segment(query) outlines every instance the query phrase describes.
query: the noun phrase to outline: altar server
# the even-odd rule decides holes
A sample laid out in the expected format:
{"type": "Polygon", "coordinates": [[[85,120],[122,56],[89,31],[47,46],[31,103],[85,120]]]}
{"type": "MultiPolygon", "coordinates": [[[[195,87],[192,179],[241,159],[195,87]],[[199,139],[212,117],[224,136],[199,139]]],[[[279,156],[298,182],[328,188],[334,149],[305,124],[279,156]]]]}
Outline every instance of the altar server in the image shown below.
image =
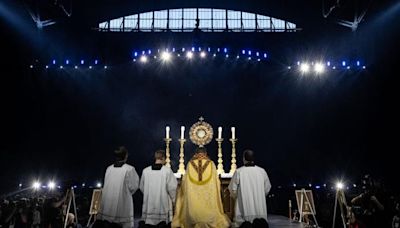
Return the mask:
{"type": "Polygon", "coordinates": [[[175,214],[172,224],[172,227],[190,228],[226,228],[230,226],[230,220],[224,213],[221,199],[220,184],[219,178],[216,169],[215,164],[209,159],[205,148],[198,148],[196,153],[187,165],[186,173],[183,177],[180,189],[178,193],[175,214]]]}
{"type": "Polygon", "coordinates": [[[142,175],[140,182],[140,189],[143,193],[142,219],[146,225],[157,225],[163,223],[166,225],[172,221],[173,211],[173,204],[175,204],[177,184],[176,178],[170,167],[164,166],[166,157],[164,150],[159,150],[155,152],[155,163],[152,165],[144,169],[142,175]]]}
{"type": "Polygon", "coordinates": [[[134,211],[132,195],[135,193],[139,186],[139,178],[133,166],[126,164],[128,156],[128,152],[125,147],[121,147],[117,150],[114,153],[116,159],[114,164],[109,166],[106,171],[104,181],[104,186],[102,192],[101,208],[99,215],[99,219],[118,224],[124,228],[132,228],[134,225],[134,211]]]}
{"type": "Polygon", "coordinates": [[[268,175],[264,169],[255,165],[254,158],[254,152],[250,150],[245,150],[243,153],[243,161],[244,165],[235,172],[228,187],[232,197],[236,198],[235,207],[235,212],[233,220],[233,227],[239,227],[244,222],[248,222],[253,223],[255,219],[258,221],[262,218],[266,224],[267,220],[267,211],[266,198],[271,188],[271,184],[268,175]]]}

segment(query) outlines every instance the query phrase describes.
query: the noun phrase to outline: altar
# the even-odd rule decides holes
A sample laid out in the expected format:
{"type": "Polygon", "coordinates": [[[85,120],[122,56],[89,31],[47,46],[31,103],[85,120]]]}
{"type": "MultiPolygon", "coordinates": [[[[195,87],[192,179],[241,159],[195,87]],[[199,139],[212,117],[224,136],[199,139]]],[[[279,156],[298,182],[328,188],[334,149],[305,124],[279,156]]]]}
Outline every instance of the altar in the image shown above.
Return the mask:
{"type": "MultiPolygon", "coordinates": [[[[236,136],[235,127],[231,127],[231,137],[229,140],[231,143],[231,164],[229,172],[226,173],[223,166],[222,143],[224,140],[222,137],[222,127],[218,126],[218,136],[214,139],[218,146],[218,159],[216,163],[214,160],[221,185],[221,193],[220,191],[224,212],[231,220],[234,214],[234,199],[230,197],[230,193],[228,187],[232,177],[237,168],[236,163],[236,144],[237,140],[236,136]]],[[[194,123],[189,130],[189,138],[191,142],[199,147],[203,147],[212,142],[214,138],[214,134],[212,126],[209,123],[205,122],[203,117],[200,117],[198,122],[194,123]]],[[[175,175],[178,180],[179,186],[182,175],[185,175],[186,169],[185,171],[184,156],[185,158],[184,146],[187,140],[185,138],[185,127],[181,125],[181,134],[178,140],[180,145],[179,158],[179,167],[175,175]]],[[[166,125],[166,137],[163,139],[166,144],[166,166],[171,167],[170,144],[173,140],[170,136],[170,127],[166,125]]]]}

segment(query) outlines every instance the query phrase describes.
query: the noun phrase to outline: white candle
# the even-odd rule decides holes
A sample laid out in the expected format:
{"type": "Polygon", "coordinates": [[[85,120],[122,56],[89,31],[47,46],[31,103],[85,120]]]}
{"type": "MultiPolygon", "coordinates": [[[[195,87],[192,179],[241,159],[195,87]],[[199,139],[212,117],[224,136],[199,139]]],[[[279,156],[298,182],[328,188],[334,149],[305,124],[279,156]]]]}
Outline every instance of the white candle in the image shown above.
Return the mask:
{"type": "Polygon", "coordinates": [[[218,127],[218,139],[221,139],[222,137],[222,127],[218,127]]]}
{"type": "Polygon", "coordinates": [[[170,127],[168,125],[166,128],[166,139],[169,139],[170,137],[170,133],[169,135],[170,131],[170,127]]]}
{"type": "Polygon", "coordinates": [[[235,139],[235,127],[231,127],[232,137],[232,139],[235,139]]]}
{"type": "Polygon", "coordinates": [[[184,138],[185,127],[183,126],[181,126],[181,139],[185,139],[184,138]]]}

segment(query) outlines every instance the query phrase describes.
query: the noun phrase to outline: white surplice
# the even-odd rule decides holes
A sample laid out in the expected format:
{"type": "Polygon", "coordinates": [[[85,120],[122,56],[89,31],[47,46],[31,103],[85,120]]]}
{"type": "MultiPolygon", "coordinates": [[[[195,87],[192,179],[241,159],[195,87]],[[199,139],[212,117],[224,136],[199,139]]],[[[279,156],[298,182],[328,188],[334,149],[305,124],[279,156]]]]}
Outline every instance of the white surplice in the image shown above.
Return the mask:
{"type": "Polygon", "coordinates": [[[228,188],[232,196],[237,197],[235,204],[234,224],[233,222],[234,227],[239,227],[242,223],[246,221],[251,222],[257,218],[262,218],[267,220],[267,211],[266,198],[271,188],[271,184],[268,176],[265,170],[257,166],[244,166],[238,169],[237,169],[232,178],[228,188]]]}
{"type": "Polygon", "coordinates": [[[143,170],[142,176],[140,182],[140,189],[143,193],[142,219],[146,224],[155,225],[159,223],[164,221],[168,223],[172,221],[173,212],[172,205],[175,201],[176,197],[177,181],[172,171],[169,167],[163,166],[158,170],[149,166],[143,170]]]}
{"type": "Polygon", "coordinates": [[[105,175],[104,184],[102,192],[101,208],[99,215],[99,219],[104,220],[122,225],[125,228],[132,228],[134,225],[134,211],[132,195],[135,193],[138,188],[139,184],[139,178],[133,166],[126,164],[124,164],[120,167],[112,165],[107,168],[105,175]]]}

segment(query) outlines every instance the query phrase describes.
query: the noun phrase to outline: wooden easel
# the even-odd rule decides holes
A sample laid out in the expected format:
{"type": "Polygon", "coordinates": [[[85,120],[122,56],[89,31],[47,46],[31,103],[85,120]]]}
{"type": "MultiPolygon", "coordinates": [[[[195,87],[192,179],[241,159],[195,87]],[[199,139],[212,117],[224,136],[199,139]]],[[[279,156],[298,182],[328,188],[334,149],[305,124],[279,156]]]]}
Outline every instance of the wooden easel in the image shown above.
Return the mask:
{"type": "Polygon", "coordinates": [[[346,228],[346,212],[344,211],[345,207],[347,211],[347,207],[348,209],[347,203],[343,189],[337,189],[336,194],[334,207],[334,211],[332,227],[333,228],[335,227],[336,213],[337,209],[337,205],[339,204],[341,216],[343,227],[346,228]]]}
{"type": "Polygon", "coordinates": [[[72,204],[74,212],[75,219],[75,224],[78,224],[78,218],[76,204],[75,198],[74,189],[72,186],[67,192],[66,195],[68,202],[68,204],[67,209],[65,213],[64,228],[68,227],[67,226],[68,220],[68,216],[71,208],[71,204],[72,204]]]}
{"type": "Polygon", "coordinates": [[[318,223],[315,215],[316,215],[314,204],[310,199],[308,196],[308,192],[312,198],[312,191],[310,190],[300,189],[302,190],[296,190],[296,196],[297,198],[299,193],[300,195],[300,200],[298,201],[299,215],[299,222],[301,222],[303,221],[305,216],[310,214],[312,215],[316,225],[318,228],[318,223]],[[305,208],[302,207],[305,205],[305,208]]]}
{"type": "Polygon", "coordinates": [[[99,212],[101,204],[101,198],[102,190],[100,189],[94,189],[92,195],[91,203],[90,208],[89,214],[90,216],[87,223],[87,227],[88,227],[94,223],[96,221],[98,212],[99,212]],[[93,222],[91,224],[91,222],[93,218],[93,222]]]}

